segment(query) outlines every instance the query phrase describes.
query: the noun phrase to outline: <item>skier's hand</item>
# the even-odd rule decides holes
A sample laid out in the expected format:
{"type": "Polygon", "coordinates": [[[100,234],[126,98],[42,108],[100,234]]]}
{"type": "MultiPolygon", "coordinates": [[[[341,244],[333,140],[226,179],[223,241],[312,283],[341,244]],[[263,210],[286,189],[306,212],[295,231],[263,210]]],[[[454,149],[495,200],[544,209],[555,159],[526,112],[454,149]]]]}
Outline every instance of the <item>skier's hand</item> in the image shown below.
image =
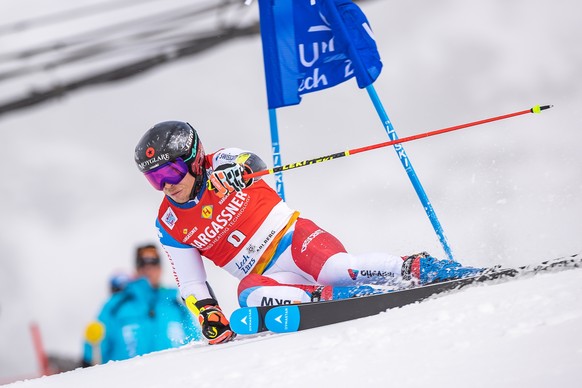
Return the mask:
{"type": "Polygon", "coordinates": [[[209,183],[208,187],[212,190],[221,198],[230,193],[236,191],[240,191],[247,186],[243,179],[244,168],[240,164],[234,163],[227,163],[216,168],[209,178],[209,183]]]}
{"type": "Polygon", "coordinates": [[[187,299],[187,305],[198,317],[199,322],[202,329],[202,334],[207,338],[210,345],[212,345],[227,342],[235,338],[236,334],[230,328],[229,321],[219,307],[216,300],[212,299],[207,299],[196,301],[194,304],[192,299],[187,299]]]}

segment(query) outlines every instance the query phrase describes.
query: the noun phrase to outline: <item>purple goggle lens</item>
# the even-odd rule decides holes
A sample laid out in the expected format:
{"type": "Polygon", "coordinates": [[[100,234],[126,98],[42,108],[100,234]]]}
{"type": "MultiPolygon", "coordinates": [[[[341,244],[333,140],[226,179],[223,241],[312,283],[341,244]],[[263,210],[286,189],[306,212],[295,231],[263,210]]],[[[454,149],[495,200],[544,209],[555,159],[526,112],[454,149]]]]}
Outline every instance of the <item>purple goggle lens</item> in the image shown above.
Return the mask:
{"type": "Polygon", "coordinates": [[[175,161],[164,164],[154,169],[144,173],[145,177],[156,190],[162,191],[166,183],[173,184],[179,183],[186,175],[188,171],[188,168],[186,164],[181,158],[177,158],[175,161]]]}

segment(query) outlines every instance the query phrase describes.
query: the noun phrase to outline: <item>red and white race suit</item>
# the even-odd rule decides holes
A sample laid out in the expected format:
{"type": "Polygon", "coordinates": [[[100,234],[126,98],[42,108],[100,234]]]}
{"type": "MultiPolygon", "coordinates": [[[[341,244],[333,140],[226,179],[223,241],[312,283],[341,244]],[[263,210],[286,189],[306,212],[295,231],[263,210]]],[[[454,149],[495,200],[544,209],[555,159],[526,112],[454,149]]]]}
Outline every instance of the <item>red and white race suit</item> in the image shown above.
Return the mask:
{"type": "MultiPolygon", "coordinates": [[[[220,198],[211,190],[204,188],[193,201],[179,205],[166,196],[162,201],[157,218],[160,240],[172,264],[174,274],[183,298],[193,295],[198,300],[213,297],[206,282],[206,274],[202,259],[202,255],[240,280],[238,292],[240,305],[280,304],[310,301],[314,299],[325,300],[375,292],[375,288],[362,285],[398,283],[401,279],[402,258],[384,253],[358,256],[348,254],[342,244],[333,236],[309,220],[298,217],[299,213],[288,206],[266,182],[259,180],[248,187],[220,198]]],[[[207,156],[208,175],[220,165],[247,158],[250,153],[236,148],[228,148],[207,156]]]]}

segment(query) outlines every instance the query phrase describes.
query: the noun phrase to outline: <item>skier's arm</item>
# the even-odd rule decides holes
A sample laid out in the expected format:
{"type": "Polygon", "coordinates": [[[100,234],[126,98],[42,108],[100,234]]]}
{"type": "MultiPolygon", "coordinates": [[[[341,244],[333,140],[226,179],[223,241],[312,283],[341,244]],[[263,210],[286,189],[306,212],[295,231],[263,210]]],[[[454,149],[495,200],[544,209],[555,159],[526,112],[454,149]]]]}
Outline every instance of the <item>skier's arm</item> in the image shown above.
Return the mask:
{"type": "Polygon", "coordinates": [[[200,252],[194,247],[178,243],[164,232],[158,225],[160,232],[160,241],[171,263],[180,292],[189,310],[197,316],[201,326],[202,333],[208,340],[210,344],[216,344],[228,341],[236,335],[231,331],[228,320],[220,308],[216,299],[207,281],[206,273],[200,252]]]}
{"type": "Polygon", "coordinates": [[[166,253],[171,263],[175,279],[179,288],[181,297],[185,300],[190,296],[194,296],[197,299],[215,298],[214,297],[207,282],[207,276],[201,255],[197,249],[192,247],[182,248],[161,244],[166,253]]]}

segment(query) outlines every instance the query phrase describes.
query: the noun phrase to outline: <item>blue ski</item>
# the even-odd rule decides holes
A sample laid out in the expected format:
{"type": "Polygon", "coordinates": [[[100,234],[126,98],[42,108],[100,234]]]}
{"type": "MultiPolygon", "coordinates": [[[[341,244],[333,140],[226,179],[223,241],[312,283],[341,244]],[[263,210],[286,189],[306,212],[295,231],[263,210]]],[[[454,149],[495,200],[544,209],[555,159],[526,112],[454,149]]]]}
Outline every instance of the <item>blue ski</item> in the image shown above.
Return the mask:
{"type": "Polygon", "coordinates": [[[246,307],[235,310],[230,318],[231,327],[237,334],[252,334],[267,331],[278,333],[294,332],[374,315],[390,309],[422,301],[434,295],[449,291],[456,290],[471,284],[481,283],[504,278],[514,278],[564,268],[574,268],[582,266],[582,257],[576,254],[571,256],[544,262],[537,265],[526,266],[513,269],[493,269],[476,276],[435,283],[417,287],[379,294],[345,299],[289,305],[246,307]]]}

